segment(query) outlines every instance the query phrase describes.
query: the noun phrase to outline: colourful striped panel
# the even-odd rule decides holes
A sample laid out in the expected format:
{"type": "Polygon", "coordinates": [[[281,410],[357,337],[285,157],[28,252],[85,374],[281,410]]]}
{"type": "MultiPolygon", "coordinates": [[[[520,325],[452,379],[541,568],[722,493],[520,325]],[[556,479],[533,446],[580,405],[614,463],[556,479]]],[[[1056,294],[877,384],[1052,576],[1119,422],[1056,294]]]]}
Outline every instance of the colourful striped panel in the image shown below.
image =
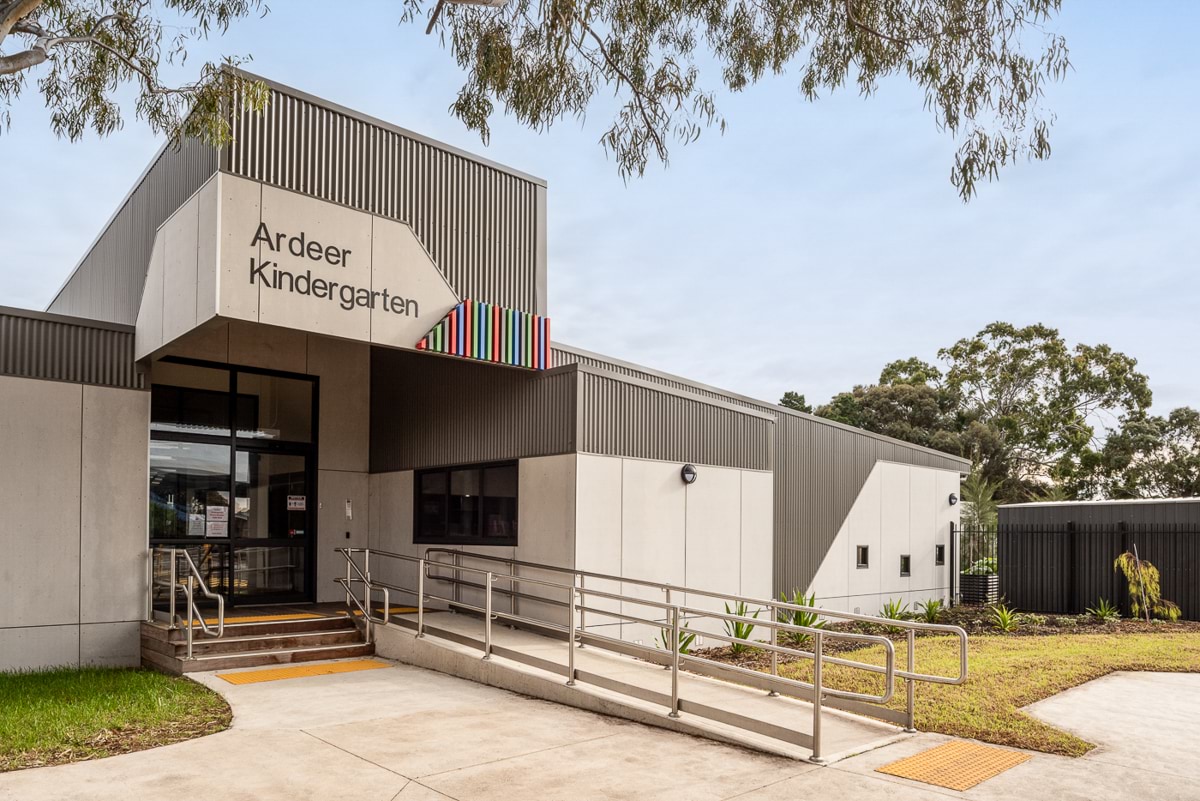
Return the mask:
{"type": "Polygon", "coordinates": [[[537,370],[546,370],[550,362],[550,332],[549,319],[538,315],[471,300],[465,300],[456,306],[416,344],[417,349],[484,361],[524,367],[537,370]]]}

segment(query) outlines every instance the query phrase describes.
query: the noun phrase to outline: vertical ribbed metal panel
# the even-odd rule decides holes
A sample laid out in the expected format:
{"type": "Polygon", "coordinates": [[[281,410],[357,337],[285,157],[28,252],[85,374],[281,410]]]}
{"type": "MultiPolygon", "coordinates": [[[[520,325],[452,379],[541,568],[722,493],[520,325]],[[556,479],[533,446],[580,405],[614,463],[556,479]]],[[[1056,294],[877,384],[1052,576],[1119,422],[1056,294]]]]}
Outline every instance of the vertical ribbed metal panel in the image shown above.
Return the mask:
{"type": "Polygon", "coordinates": [[[570,453],[575,451],[576,374],[572,371],[541,373],[383,348],[372,348],[371,439],[371,471],[377,472],[570,453]]]}
{"type": "Polygon", "coordinates": [[[580,375],[580,440],[578,449],[582,452],[763,470],[771,470],[774,421],[768,417],[643,385],[623,380],[621,376],[608,376],[582,371],[580,375]]]}
{"type": "Polygon", "coordinates": [[[234,118],[234,141],[227,154],[228,169],[235,174],[408,223],[461,297],[532,311],[539,310],[539,272],[546,268],[539,258],[538,190],[537,182],[411,135],[396,128],[272,85],[268,109],[264,116],[247,112],[234,118]]]}
{"type": "Polygon", "coordinates": [[[50,312],[124,324],[134,324],[139,306],[156,229],[193,194],[217,169],[218,153],[194,140],[184,140],[178,148],[169,145],[162,150],[125,199],[49,306],[50,312]]]}
{"type": "Polygon", "coordinates": [[[136,389],[141,388],[142,382],[134,361],[134,334],[132,329],[122,330],[114,326],[94,326],[85,321],[72,322],[66,319],[54,319],[49,315],[0,308],[0,375],[7,375],[136,389]]]}
{"type": "Polygon", "coordinates": [[[860,431],[781,411],[776,422],[774,521],[775,525],[775,591],[786,592],[809,585],[869,474],[879,460],[957,471],[966,469],[966,463],[961,459],[898,443],[860,431]]]}

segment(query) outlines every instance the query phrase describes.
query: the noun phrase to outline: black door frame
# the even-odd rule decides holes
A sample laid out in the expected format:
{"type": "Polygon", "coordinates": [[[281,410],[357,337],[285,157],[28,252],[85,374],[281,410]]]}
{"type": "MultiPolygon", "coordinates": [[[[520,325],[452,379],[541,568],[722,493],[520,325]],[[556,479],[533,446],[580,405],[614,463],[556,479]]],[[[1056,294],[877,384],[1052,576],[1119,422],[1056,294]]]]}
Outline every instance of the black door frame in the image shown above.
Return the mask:
{"type": "Polygon", "coordinates": [[[155,440],[224,445],[230,448],[230,536],[224,539],[151,539],[151,545],[222,547],[225,551],[223,583],[227,591],[226,603],[231,606],[288,603],[310,603],[316,600],[317,557],[319,489],[318,485],[320,377],[305,374],[174,356],[167,356],[162,361],[205,368],[222,370],[228,372],[229,435],[196,434],[170,431],[150,431],[150,439],[155,440]],[[304,592],[244,597],[239,597],[233,584],[237,549],[246,547],[297,546],[296,541],[284,538],[256,539],[233,537],[237,482],[237,455],[239,451],[299,455],[306,458],[305,470],[308,492],[305,511],[306,525],[304,571],[304,592]],[[306,381],[312,384],[312,401],[310,442],[263,440],[237,437],[237,378],[240,373],[271,376],[306,381]]]}

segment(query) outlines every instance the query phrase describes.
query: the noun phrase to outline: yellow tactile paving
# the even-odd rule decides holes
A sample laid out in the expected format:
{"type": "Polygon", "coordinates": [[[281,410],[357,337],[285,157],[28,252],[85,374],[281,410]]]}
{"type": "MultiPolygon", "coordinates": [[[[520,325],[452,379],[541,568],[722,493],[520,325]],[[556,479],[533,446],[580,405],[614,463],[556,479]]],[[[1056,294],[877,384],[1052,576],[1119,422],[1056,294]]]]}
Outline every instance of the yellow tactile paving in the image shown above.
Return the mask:
{"type": "Polygon", "coordinates": [[[376,660],[355,660],[351,661],[330,663],[312,663],[262,670],[254,670],[229,673],[217,673],[218,677],[232,684],[240,685],[296,678],[336,674],[392,667],[389,663],[376,660]]]}
{"type": "MultiPolygon", "coordinates": [[[[318,619],[324,616],[311,613],[292,613],[286,614],[240,616],[234,617],[226,616],[225,624],[273,622],[297,620],[318,619]]],[[[218,625],[218,618],[204,618],[205,625],[218,625]]]]}
{"type": "Polygon", "coordinates": [[[888,774],[958,791],[964,791],[978,784],[1030,759],[1030,755],[962,740],[955,740],[878,768],[877,772],[888,774]]]}
{"type": "MultiPolygon", "coordinates": [[[[389,607],[389,614],[413,614],[418,612],[417,607],[389,607]]],[[[355,616],[361,616],[362,612],[358,610],[354,610],[348,614],[346,611],[340,611],[337,613],[341,615],[352,614],[355,616]]],[[[381,608],[373,610],[376,614],[380,614],[384,611],[381,608]]]]}

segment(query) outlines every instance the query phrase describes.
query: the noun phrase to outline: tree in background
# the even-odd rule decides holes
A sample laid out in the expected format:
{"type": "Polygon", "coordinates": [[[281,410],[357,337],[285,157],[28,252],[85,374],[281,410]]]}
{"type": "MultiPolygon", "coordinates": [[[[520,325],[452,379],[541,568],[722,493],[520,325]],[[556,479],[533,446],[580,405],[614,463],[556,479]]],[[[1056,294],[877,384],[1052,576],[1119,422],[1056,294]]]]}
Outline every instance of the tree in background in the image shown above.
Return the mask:
{"type": "Polygon", "coordinates": [[[156,7],[146,0],[0,0],[0,128],[9,127],[12,107],[29,88],[29,78],[36,76],[36,89],[48,106],[53,133],[77,141],[89,128],[102,137],[123,126],[122,111],[115,98],[123,85],[135,84],[137,91],[133,112],[156,132],[173,137],[190,135],[216,145],[227,143],[231,134],[227,103],[236,96],[253,108],[262,109],[266,98],[266,88],[222,67],[240,64],[246,59],[228,56],[220,63],[203,63],[194,82],[170,86],[160,78],[164,65],[184,63],[189,43],[227,30],[232,22],[265,9],[260,0],[164,0],[156,7]],[[164,41],[165,30],[174,32],[164,41]]]}
{"type": "Polygon", "coordinates": [[[1037,324],[1021,328],[999,322],[988,325],[974,337],[963,339],[938,353],[945,366],[945,386],[958,398],[965,449],[987,480],[1000,484],[999,495],[1006,501],[1033,499],[1046,484],[1071,483],[1090,468],[1094,451],[1102,445],[1106,428],[1122,420],[1141,417],[1153,398],[1145,375],[1136,371],[1136,360],[1105,345],[1078,344],[1070,348],[1056,329],[1037,324]]]}
{"type": "MultiPolygon", "coordinates": [[[[1054,115],[1041,106],[1046,82],[1063,78],[1070,66],[1065,39],[1045,29],[1061,8],[1061,0],[797,0],[765,4],[756,0],[469,0],[403,0],[401,20],[427,23],[426,32],[436,31],[467,76],[449,110],[487,143],[496,106],[538,132],[566,119],[580,119],[616,94],[616,113],[600,140],[623,178],[641,175],[651,160],[667,163],[670,148],[695,141],[706,128],[726,126],[712,88],[738,92],[769,75],[796,72],[801,96],[810,101],[850,84],[867,97],[888,77],[903,77],[920,88],[935,125],[959,144],[950,178],[965,201],[982,181],[997,178],[1000,168],[1020,158],[1044,159],[1050,156],[1049,130],[1054,115]],[[702,81],[701,63],[715,74],[702,81]]],[[[162,64],[183,61],[189,42],[265,8],[259,0],[0,0],[0,103],[6,118],[32,75],[51,113],[54,132],[75,139],[89,128],[104,136],[120,126],[122,117],[114,98],[122,84],[136,83],[135,113],[158,132],[199,136],[219,146],[230,136],[223,104],[249,88],[236,74],[205,63],[194,83],[171,88],[160,79],[162,64]],[[163,46],[164,29],[179,33],[163,46]]],[[[312,48],[320,47],[320,11],[314,9],[312,48]]],[[[249,98],[259,108],[265,96],[261,91],[249,98]]]]}
{"type": "MultiPolygon", "coordinates": [[[[1148,448],[1174,464],[1195,440],[1183,417],[1176,428],[1165,427],[1144,416],[1152,398],[1146,376],[1136,370],[1136,360],[1105,345],[1068,345],[1057,330],[1040,324],[1021,327],[998,322],[939,351],[940,367],[912,358],[891,362],[883,368],[878,384],[853,388],[816,409],[817,415],[972,459],[980,480],[993,487],[996,499],[1006,502],[1038,500],[1047,492],[1063,492],[1079,498],[1101,464],[1112,464],[1115,471],[1147,463],[1148,448]],[[1122,424],[1130,426],[1130,438],[1147,426],[1156,431],[1178,431],[1176,448],[1163,450],[1118,437],[1105,457],[1105,432],[1122,424]],[[1141,449],[1121,467],[1121,447],[1141,449]],[[1146,421],[1139,430],[1134,421],[1146,421]]],[[[1175,484],[1187,481],[1188,469],[1183,468],[1175,484]]]]}
{"type": "Polygon", "coordinates": [[[1125,421],[1123,425],[1108,436],[1103,446],[1091,459],[1091,470],[1083,471],[1072,489],[1081,496],[1097,495],[1120,499],[1200,496],[1200,412],[1187,406],[1172,410],[1167,416],[1144,416],[1125,421]]]}
{"type": "Polygon", "coordinates": [[[858,386],[849,392],[838,393],[829,403],[817,408],[816,414],[822,417],[956,455],[963,455],[963,441],[956,422],[956,413],[951,396],[925,384],[902,384],[858,386]]]}
{"type": "Polygon", "coordinates": [[[789,391],[783,395],[780,401],[780,405],[793,410],[805,413],[813,413],[813,407],[807,403],[804,395],[789,391]]]}

